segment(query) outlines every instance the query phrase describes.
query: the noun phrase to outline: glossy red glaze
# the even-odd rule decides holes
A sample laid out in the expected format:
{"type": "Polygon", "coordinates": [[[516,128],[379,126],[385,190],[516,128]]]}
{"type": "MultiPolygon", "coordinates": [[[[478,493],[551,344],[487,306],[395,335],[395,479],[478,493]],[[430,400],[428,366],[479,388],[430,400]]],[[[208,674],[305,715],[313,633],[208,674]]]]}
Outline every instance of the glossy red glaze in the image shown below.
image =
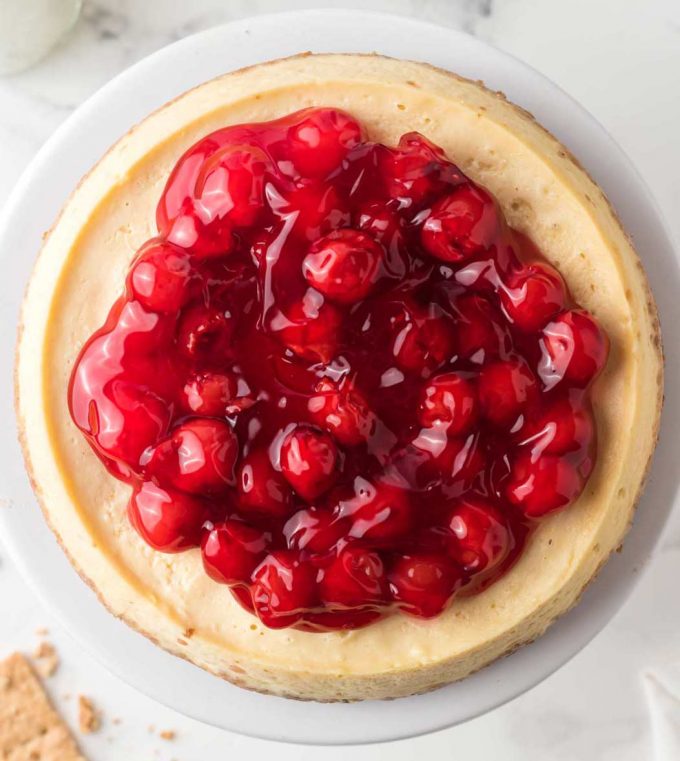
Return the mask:
{"type": "Polygon", "coordinates": [[[440,425],[446,432],[447,436],[456,436],[469,432],[476,422],[478,413],[478,404],[476,388],[472,382],[459,373],[452,372],[439,375],[433,378],[422,390],[418,409],[418,419],[421,425],[427,428],[440,425]]]}
{"type": "Polygon", "coordinates": [[[310,285],[329,299],[342,304],[352,304],[365,298],[373,288],[377,280],[380,266],[383,260],[383,251],[381,246],[367,234],[350,228],[336,230],[312,244],[303,262],[303,273],[310,285]]]}
{"type": "Polygon", "coordinates": [[[125,291],[77,358],[69,391],[70,414],[106,467],[133,487],[128,516],[140,535],[155,549],[172,553],[200,545],[206,573],[230,587],[239,603],[271,627],[294,626],[312,631],[356,628],[396,610],[426,618],[439,614],[456,593],[472,594],[492,583],[515,561],[535,520],[576,500],[595,463],[595,430],[587,388],[606,363],[608,342],[595,320],[573,303],[562,279],[525,237],[508,228],[498,204],[423,136],[410,132],[393,148],[365,141],[360,123],[341,110],[308,109],[269,123],[225,127],[192,146],[173,169],[157,208],[158,235],[142,246],[128,274],[125,291]]]}
{"type": "Polygon", "coordinates": [[[361,608],[371,605],[380,605],[388,599],[387,581],[383,562],[379,553],[354,545],[341,550],[325,570],[319,586],[321,597],[324,602],[332,607],[361,608]]]}
{"type": "Polygon", "coordinates": [[[207,574],[216,581],[232,585],[249,583],[254,570],[264,558],[269,544],[267,533],[236,520],[227,520],[205,531],[201,544],[203,564],[207,574]]]}
{"type": "Polygon", "coordinates": [[[300,559],[294,551],[279,550],[268,555],[253,573],[251,590],[252,600],[255,610],[263,623],[272,628],[282,628],[290,626],[301,619],[307,610],[314,608],[318,600],[318,590],[316,582],[316,572],[312,565],[300,559]]]}
{"type": "Polygon", "coordinates": [[[336,480],[338,472],[338,453],[334,441],[327,433],[309,426],[296,426],[284,439],[281,446],[280,461],[281,472],[298,496],[309,502],[319,497],[329,490],[336,480]]]}
{"type": "Polygon", "coordinates": [[[390,571],[390,586],[392,595],[400,609],[413,615],[426,618],[434,617],[443,611],[462,584],[463,576],[461,569],[446,555],[418,553],[397,557],[390,571]]]}
{"type": "Polygon", "coordinates": [[[147,480],[136,485],[128,505],[128,515],[133,526],[144,540],[155,549],[165,552],[178,552],[197,546],[200,542],[202,526],[209,517],[208,505],[199,498],[157,484],[147,480]]]}
{"type": "Polygon", "coordinates": [[[502,512],[490,501],[474,494],[455,502],[446,514],[445,525],[445,542],[451,557],[468,573],[490,572],[506,559],[513,548],[513,541],[510,527],[502,512]]]}

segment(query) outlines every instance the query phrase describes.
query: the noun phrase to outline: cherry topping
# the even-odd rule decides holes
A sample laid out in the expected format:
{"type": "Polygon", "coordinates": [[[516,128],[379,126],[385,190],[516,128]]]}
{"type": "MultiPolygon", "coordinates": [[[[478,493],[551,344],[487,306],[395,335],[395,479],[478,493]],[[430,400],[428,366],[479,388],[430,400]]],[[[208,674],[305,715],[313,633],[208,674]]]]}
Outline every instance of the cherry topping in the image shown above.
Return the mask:
{"type": "Polygon", "coordinates": [[[513,275],[507,288],[501,290],[501,302],[506,313],[514,325],[526,332],[536,332],[542,329],[550,319],[563,309],[566,302],[566,289],[563,279],[555,269],[546,263],[535,263],[513,275]]]}
{"type": "Polygon", "coordinates": [[[597,461],[597,438],[589,385],[606,364],[609,341],[593,318],[575,304],[563,280],[527,236],[509,227],[495,198],[464,175],[440,148],[418,133],[406,133],[393,148],[366,140],[356,118],[335,108],[309,108],[269,122],[226,126],[202,138],[179,159],[168,179],[156,211],[158,234],[141,246],[129,269],[122,294],[75,361],[67,400],[74,421],[111,475],[130,485],[129,521],[152,548],[171,553],[200,546],[205,572],[267,626],[316,631],[359,628],[391,613],[430,617],[442,611],[463,584],[465,595],[477,594],[507,571],[529,539],[535,522],[578,499],[597,461]]]}
{"type": "Polygon", "coordinates": [[[507,499],[516,506],[529,518],[537,518],[564,507],[576,499],[582,490],[584,478],[570,460],[553,455],[541,455],[537,457],[528,452],[519,455],[513,464],[510,478],[506,488],[507,499]]]}
{"type": "Polygon", "coordinates": [[[111,386],[111,408],[100,404],[94,423],[96,427],[95,438],[98,446],[102,448],[108,457],[116,459],[130,466],[137,473],[140,460],[144,451],[156,442],[165,430],[169,420],[170,412],[166,403],[154,394],[131,384],[116,381],[111,386]]]}
{"type": "Polygon", "coordinates": [[[179,215],[164,228],[160,228],[160,232],[165,236],[167,241],[176,246],[190,251],[195,258],[216,257],[225,256],[233,251],[235,244],[232,226],[227,220],[217,219],[208,225],[202,221],[192,204],[185,204],[179,215]]]}
{"type": "Polygon", "coordinates": [[[534,418],[530,417],[520,432],[523,445],[532,447],[532,451],[548,454],[563,454],[576,451],[591,444],[594,438],[594,425],[591,413],[578,398],[567,397],[557,399],[546,407],[534,418]]]}
{"type": "Polygon", "coordinates": [[[184,312],[179,322],[177,340],[178,348],[191,360],[207,359],[230,354],[233,332],[233,321],[229,313],[222,309],[208,308],[202,305],[196,305],[184,312]]]}
{"type": "Polygon", "coordinates": [[[309,109],[300,121],[291,126],[287,133],[285,147],[282,152],[283,160],[290,162],[298,176],[318,178],[323,178],[338,168],[351,149],[360,143],[362,131],[358,122],[342,111],[331,109],[309,109]]]}
{"type": "Polygon", "coordinates": [[[440,427],[429,429],[423,429],[411,443],[396,453],[392,461],[393,466],[407,481],[414,490],[429,490],[436,486],[445,486],[447,493],[452,491],[458,493],[471,486],[475,479],[484,468],[484,459],[479,450],[479,440],[474,434],[464,438],[448,438],[445,431],[440,427]]]}
{"type": "Polygon", "coordinates": [[[455,338],[452,323],[446,315],[434,305],[425,307],[412,303],[404,306],[393,322],[394,335],[392,345],[392,352],[399,367],[426,377],[434,370],[441,366],[454,352],[454,344],[455,338]]]}
{"type": "Polygon", "coordinates": [[[254,146],[242,145],[226,145],[210,157],[203,165],[196,181],[194,206],[196,215],[206,227],[216,223],[227,224],[232,228],[241,228],[253,225],[264,208],[264,197],[265,175],[269,163],[264,151],[254,146]]]}
{"type": "Polygon", "coordinates": [[[314,395],[309,399],[308,408],[314,420],[319,426],[328,430],[341,443],[347,446],[357,445],[368,440],[376,428],[376,418],[363,395],[347,379],[339,384],[324,378],[316,386],[314,395]]]}
{"type": "Polygon", "coordinates": [[[281,448],[281,471],[284,477],[300,497],[311,502],[328,490],[337,479],[338,451],[331,437],[327,434],[310,426],[298,426],[284,438],[281,448]]]}
{"type": "Polygon", "coordinates": [[[168,437],[157,444],[148,454],[148,458],[144,464],[147,472],[153,477],[180,490],[197,494],[207,494],[223,492],[235,483],[233,471],[238,453],[238,442],[230,426],[225,422],[204,418],[195,418],[176,427],[168,437]]]}
{"type": "Polygon", "coordinates": [[[285,345],[298,356],[315,361],[328,362],[334,356],[342,323],[342,316],[335,306],[325,301],[317,294],[308,292],[302,301],[297,302],[290,307],[284,319],[284,324],[279,333],[280,338],[285,345]]]}
{"type": "Polygon", "coordinates": [[[446,262],[463,262],[471,257],[487,251],[497,237],[499,220],[495,204],[491,196],[480,188],[468,184],[457,188],[449,195],[442,198],[435,203],[422,228],[422,244],[431,255],[446,262]]]}
{"type": "Polygon", "coordinates": [[[452,372],[436,376],[422,389],[418,411],[418,418],[421,425],[428,428],[437,425],[444,427],[448,435],[454,436],[466,433],[470,430],[476,421],[478,409],[477,396],[474,386],[459,373],[452,372]]]}
{"type": "Polygon", "coordinates": [[[309,242],[314,241],[349,223],[350,213],[347,200],[331,185],[312,183],[305,183],[294,186],[280,193],[273,194],[270,202],[274,213],[289,225],[291,233],[309,242]]]}
{"type": "Polygon", "coordinates": [[[288,483],[281,473],[273,467],[268,452],[264,449],[255,449],[244,458],[239,467],[237,477],[237,486],[239,494],[239,509],[245,513],[252,512],[272,516],[286,516],[290,511],[291,494],[288,483]]]}
{"type": "Polygon", "coordinates": [[[499,360],[484,366],[479,374],[479,393],[480,411],[485,418],[496,426],[510,427],[526,407],[537,398],[539,392],[537,380],[528,365],[523,359],[513,358],[505,360],[499,360]]]}
{"type": "Polygon", "coordinates": [[[444,191],[452,185],[462,182],[464,178],[457,168],[447,160],[443,151],[418,133],[413,132],[402,136],[397,149],[386,153],[381,163],[388,198],[398,198],[402,207],[410,211],[418,209],[437,193],[444,191]]]}
{"type": "Polygon", "coordinates": [[[354,496],[339,503],[339,514],[350,519],[351,525],[349,536],[360,539],[382,542],[394,540],[405,535],[411,527],[413,518],[408,493],[405,489],[382,482],[371,483],[362,478],[357,478],[354,485],[354,496]]]}
{"type": "Polygon", "coordinates": [[[187,380],[183,388],[183,400],[185,408],[192,413],[209,416],[219,416],[224,415],[227,407],[237,396],[237,381],[232,373],[194,372],[187,380]]]}
{"type": "Polygon", "coordinates": [[[307,280],[311,285],[330,299],[340,303],[349,304],[365,298],[374,286],[383,254],[382,249],[376,241],[363,233],[352,229],[347,228],[335,231],[315,242],[311,247],[303,263],[303,271],[307,280]]]}
{"type": "Polygon", "coordinates": [[[216,581],[227,584],[244,584],[249,582],[253,572],[265,556],[268,542],[266,533],[239,521],[229,520],[217,524],[204,534],[201,544],[203,564],[207,574],[216,581]]]}
{"type": "Polygon", "coordinates": [[[349,523],[330,510],[314,507],[308,507],[297,512],[287,521],[283,529],[283,533],[290,548],[309,552],[318,555],[322,555],[328,552],[346,536],[349,523]]]}
{"type": "Polygon", "coordinates": [[[455,301],[454,310],[456,317],[456,333],[457,349],[461,358],[469,360],[479,365],[499,355],[507,344],[507,333],[502,326],[500,314],[485,297],[472,293],[459,298],[455,301]]]}
{"type": "Polygon", "coordinates": [[[188,295],[188,286],[193,274],[188,253],[166,242],[152,240],[141,249],[133,265],[129,275],[129,285],[132,295],[147,309],[157,312],[177,312],[184,304],[188,295]]]}
{"type": "Polygon", "coordinates": [[[356,546],[350,546],[340,552],[324,573],[319,589],[321,597],[326,604],[360,608],[372,604],[380,604],[387,596],[387,581],[383,564],[379,554],[356,546]]]}
{"type": "Polygon", "coordinates": [[[155,549],[164,552],[178,552],[200,545],[201,527],[210,515],[205,503],[199,498],[167,488],[162,487],[150,481],[140,483],[135,487],[128,506],[128,515],[133,526],[144,540],[155,549]]]}
{"type": "Polygon", "coordinates": [[[540,342],[542,357],[538,367],[538,373],[548,390],[564,380],[577,387],[585,387],[598,375],[606,363],[608,352],[608,340],[592,317],[584,310],[570,310],[559,315],[544,328],[540,342]]]}
{"type": "Polygon", "coordinates": [[[355,218],[358,229],[368,234],[380,244],[384,253],[382,262],[384,271],[388,276],[401,280],[406,274],[409,264],[405,226],[401,217],[394,211],[381,203],[371,202],[361,206],[355,214],[355,218]]]}
{"type": "Polygon", "coordinates": [[[456,502],[447,514],[446,524],[447,532],[447,549],[450,556],[467,572],[490,571],[501,563],[508,555],[512,547],[512,537],[507,521],[496,507],[481,497],[471,495],[456,502]]]}
{"type": "Polygon", "coordinates": [[[253,604],[258,616],[269,628],[279,628],[291,626],[301,618],[305,611],[315,606],[317,599],[316,573],[310,565],[300,560],[298,555],[293,551],[279,550],[267,556],[253,573],[251,590],[253,604]]]}
{"type": "Polygon", "coordinates": [[[389,578],[392,595],[402,610],[421,617],[432,618],[442,612],[462,583],[462,573],[446,556],[433,554],[410,554],[398,558],[390,570],[389,578]]]}

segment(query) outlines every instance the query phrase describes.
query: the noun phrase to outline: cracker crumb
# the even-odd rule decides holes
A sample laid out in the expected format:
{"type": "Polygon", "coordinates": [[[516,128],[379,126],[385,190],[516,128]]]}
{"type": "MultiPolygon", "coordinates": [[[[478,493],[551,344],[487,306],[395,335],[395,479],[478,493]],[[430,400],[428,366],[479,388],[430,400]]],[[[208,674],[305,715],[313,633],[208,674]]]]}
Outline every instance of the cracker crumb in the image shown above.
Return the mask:
{"type": "Polygon", "coordinates": [[[45,627],[40,627],[35,630],[35,632],[36,636],[40,637],[44,637],[48,635],[49,634],[49,630],[45,627]]]}
{"type": "Polygon", "coordinates": [[[60,663],[59,658],[53,645],[49,642],[43,641],[38,645],[33,654],[36,669],[43,678],[51,677],[56,671],[60,663]]]}
{"type": "Polygon", "coordinates": [[[167,741],[173,741],[176,737],[176,732],[173,730],[164,730],[159,733],[160,738],[167,741]]]}
{"type": "Polygon", "coordinates": [[[119,717],[114,717],[112,720],[112,724],[115,725],[119,725],[122,723],[122,719],[119,717]]]}
{"type": "Polygon", "coordinates": [[[16,652],[0,663],[0,758],[16,761],[84,761],[68,728],[51,704],[28,660],[16,652]]]}
{"type": "Polygon", "coordinates": [[[101,715],[94,705],[90,698],[83,695],[78,695],[78,720],[80,732],[84,734],[90,734],[98,731],[101,726],[101,715]]]}

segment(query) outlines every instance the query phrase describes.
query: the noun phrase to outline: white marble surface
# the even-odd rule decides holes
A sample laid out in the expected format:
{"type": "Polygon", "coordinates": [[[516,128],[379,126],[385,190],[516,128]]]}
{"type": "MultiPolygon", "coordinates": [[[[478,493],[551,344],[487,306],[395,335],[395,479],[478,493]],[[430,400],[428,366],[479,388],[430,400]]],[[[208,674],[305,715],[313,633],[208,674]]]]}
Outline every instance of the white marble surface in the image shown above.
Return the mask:
{"type": "MultiPolygon", "coordinates": [[[[124,758],[193,761],[217,758],[280,759],[345,759],[349,753],[358,761],[388,758],[400,761],[413,758],[542,761],[635,761],[678,758],[653,745],[653,737],[679,737],[680,721],[680,669],[666,666],[680,661],[680,604],[676,587],[680,569],[680,514],[677,509],[650,569],[623,610],[578,657],[534,690],[496,711],[457,728],[411,741],[345,750],[278,746],[222,732],[175,714],[124,685],[84,654],[31,595],[8,560],[0,555],[0,655],[13,649],[33,649],[37,627],[46,627],[62,658],[62,666],[48,686],[72,723],[76,714],[72,694],[87,693],[104,709],[105,721],[101,733],[81,739],[91,761],[111,761],[124,758]],[[171,743],[157,737],[159,729],[175,729],[178,737],[171,743]],[[647,706],[659,704],[653,723],[647,706]]],[[[675,0],[462,0],[350,0],[322,5],[369,8],[413,15],[464,29],[507,50],[540,69],[580,101],[603,123],[628,153],[652,189],[678,242],[680,238],[680,148],[677,125],[680,120],[680,4],[675,0]]],[[[28,72],[0,80],[0,202],[4,201],[21,171],[56,126],[93,91],[126,66],[163,45],[217,23],[255,13],[318,6],[299,0],[192,0],[191,4],[156,0],[99,0],[85,3],[83,17],[71,36],[44,62],[28,72]]],[[[666,340],[675,340],[666,325],[666,340]]]]}

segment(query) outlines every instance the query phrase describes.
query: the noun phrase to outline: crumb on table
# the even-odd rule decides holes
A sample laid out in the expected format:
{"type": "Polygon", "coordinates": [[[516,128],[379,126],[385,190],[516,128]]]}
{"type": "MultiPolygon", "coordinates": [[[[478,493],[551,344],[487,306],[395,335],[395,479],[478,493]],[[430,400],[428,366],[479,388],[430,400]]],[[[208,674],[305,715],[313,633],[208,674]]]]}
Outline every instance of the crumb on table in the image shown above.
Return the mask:
{"type": "Polygon", "coordinates": [[[101,717],[100,713],[89,698],[83,695],[78,695],[78,722],[81,733],[88,734],[98,731],[101,725],[101,717]]]}

